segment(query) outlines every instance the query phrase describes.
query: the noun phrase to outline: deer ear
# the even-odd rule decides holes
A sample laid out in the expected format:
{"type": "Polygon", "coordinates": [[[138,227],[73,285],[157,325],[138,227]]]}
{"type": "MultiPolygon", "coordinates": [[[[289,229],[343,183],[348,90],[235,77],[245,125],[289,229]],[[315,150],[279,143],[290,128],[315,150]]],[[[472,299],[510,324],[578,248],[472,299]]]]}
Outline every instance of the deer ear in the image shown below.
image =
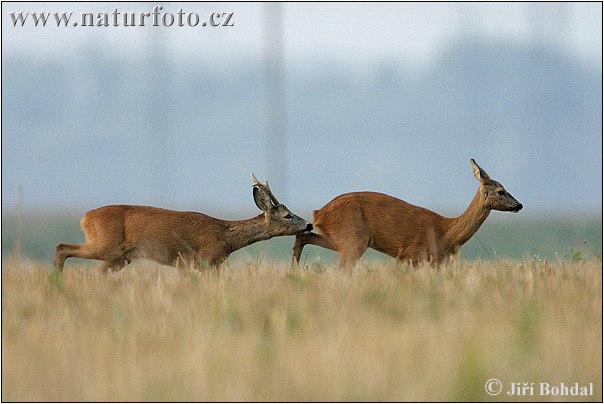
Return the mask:
{"type": "Polygon", "coordinates": [[[479,182],[483,183],[490,180],[490,178],[488,174],[476,163],[474,159],[471,159],[470,161],[473,173],[475,177],[479,182]]]}
{"type": "Polygon", "coordinates": [[[253,196],[256,206],[261,210],[265,212],[270,210],[272,206],[270,195],[262,185],[258,183],[258,185],[253,186],[253,196]]]}

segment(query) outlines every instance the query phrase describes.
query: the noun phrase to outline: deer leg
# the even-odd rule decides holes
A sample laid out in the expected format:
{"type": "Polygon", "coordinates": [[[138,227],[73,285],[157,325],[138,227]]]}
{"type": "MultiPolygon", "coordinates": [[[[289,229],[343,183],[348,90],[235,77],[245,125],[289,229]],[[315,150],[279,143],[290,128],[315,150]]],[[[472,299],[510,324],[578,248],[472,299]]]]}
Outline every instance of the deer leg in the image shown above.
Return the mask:
{"type": "Polygon", "coordinates": [[[206,251],[204,254],[200,252],[192,255],[193,256],[181,256],[184,264],[193,268],[199,271],[204,271],[212,269],[217,271],[222,263],[228,258],[228,254],[218,253],[211,253],[206,251]]]}
{"type": "Polygon", "coordinates": [[[403,258],[397,257],[397,262],[404,265],[410,266],[414,268],[417,268],[422,261],[420,258],[403,258]]]}
{"type": "Polygon", "coordinates": [[[296,235],[295,242],[293,248],[292,267],[299,263],[302,251],[305,245],[309,244],[314,245],[335,251],[337,251],[336,247],[326,238],[320,234],[312,233],[305,234],[296,235]]]}
{"type": "Polygon", "coordinates": [[[340,255],[339,266],[341,268],[349,268],[355,265],[367,248],[367,247],[362,245],[360,246],[354,246],[348,247],[348,246],[343,249],[339,251],[340,255]]]}
{"type": "Polygon", "coordinates": [[[130,263],[131,261],[125,257],[120,257],[120,258],[113,260],[103,261],[100,266],[99,264],[98,270],[99,270],[104,273],[108,272],[109,270],[113,272],[117,272],[130,263]]]}
{"type": "Polygon", "coordinates": [[[62,271],[66,259],[72,257],[80,258],[93,259],[93,252],[88,244],[70,244],[60,243],[56,245],[56,250],[54,264],[55,267],[62,271]]]}
{"type": "Polygon", "coordinates": [[[349,268],[355,265],[359,259],[367,249],[367,243],[358,242],[356,243],[353,242],[344,244],[344,246],[337,251],[340,253],[340,259],[339,268],[349,268]]]}
{"type": "Polygon", "coordinates": [[[296,235],[294,244],[293,249],[292,263],[292,267],[298,264],[301,256],[302,251],[304,247],[307,243],[306,241],[307,237],[306,236],[308,235],[296,235]]]}
{"type": "Polygon", "coordinates": [[[396,257],[399,262],[409,265],[413,266],[414,268],[418,267],[421,262],[431,260],[431,255],[420,245],[413,244],[403,247],[401,247],[396,257]]]}
{"type": "MultiPolygon", "coordinates": [[[[220,267],[224,261],[226,261],[227,257],[219,256],[211,258],[207,261],[206,268],[203,269],[210,269],[219,273],[220,267]]],[[[197,268],[200,270],[203,268],[197,268]]]]}

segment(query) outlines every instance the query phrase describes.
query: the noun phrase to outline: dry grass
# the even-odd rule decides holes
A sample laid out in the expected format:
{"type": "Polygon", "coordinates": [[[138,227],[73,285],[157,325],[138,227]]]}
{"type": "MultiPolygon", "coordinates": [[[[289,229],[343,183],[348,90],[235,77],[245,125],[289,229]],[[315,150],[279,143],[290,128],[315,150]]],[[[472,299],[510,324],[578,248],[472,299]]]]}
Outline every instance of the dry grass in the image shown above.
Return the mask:
{"type": "MultiPolygon", "coordinates": [[[[325,401],[490,400],[484,389],[485,380],[495,377],[505,382],[594,383],[594,395],[583,400],[602,401],[602,266],[601,262],[552,263],[530,261],[458,262],[437,270],[429,267],[414,269],[384,264],[364,264],[351,273],[315,265],[300,271],[289,271],[284,264],[237,264],[218,273],[179,271],[146,263],[134,264],[117,274],[103,275],[87,268],[68,266],[62,276],[40,265],[5,262],[2,271],[2,401],[223,401],[242,400],[325,401]]],[[[570,397],[536,397],[519,398],[538,401],[566,399],[570,397]]],[[[493,399],[510,400],[503,394],[493,399]]]]}

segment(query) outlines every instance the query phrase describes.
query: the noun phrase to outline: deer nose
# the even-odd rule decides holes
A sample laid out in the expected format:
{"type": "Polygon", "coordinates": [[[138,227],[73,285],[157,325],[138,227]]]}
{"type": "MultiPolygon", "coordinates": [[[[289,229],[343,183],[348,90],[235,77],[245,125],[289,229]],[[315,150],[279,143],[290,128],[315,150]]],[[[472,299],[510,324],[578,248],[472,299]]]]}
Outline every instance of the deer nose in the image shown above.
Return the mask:
{"type": "Polygon", "coordinates": [[[305,231],[308,231],[309,232],[313,230],[313,225],[310,223],[308,223],[305,229],[305,231]]]}
{"type": "Polygon", "coordinates": [[[523,205],[520,203],[516,206],[515,210],[518,211],[519,211],[523,209],[523,205]]]}

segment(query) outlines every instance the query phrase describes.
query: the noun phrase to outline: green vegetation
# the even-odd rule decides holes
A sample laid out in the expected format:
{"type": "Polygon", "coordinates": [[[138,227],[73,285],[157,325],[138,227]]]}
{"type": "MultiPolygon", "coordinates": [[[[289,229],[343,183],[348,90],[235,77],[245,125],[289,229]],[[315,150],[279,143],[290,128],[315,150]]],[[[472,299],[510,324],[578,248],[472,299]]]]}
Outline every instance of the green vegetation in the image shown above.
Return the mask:
{"type": "MultiPolygon", "coordinates": [[[[535,217],[519,215],[501,215],[496,211],[483,225],[476,235],[462,248],[461,256],[470,259],[483,259],[535,257],[554,261],[565,259],[569,257],[593,259],[602,258],[602,216],[592,215],[556,217],[535,217]]],[[[79,225],[80,216],[52,215],[27,215],[23,220],[23,238],[19,242],[19,222],[14,214],[2,218],[2,256],[7,257],[15,254],[19,246],[21,256],[51,263],[53,258],[55,245],[59,242],[78,243],[85,241],[79,225]]],[[[255,261],[259,263],[272,259],[290,260],[292,251],[293,237],[281,237],[252,245],[231,255],[231,261],[255,261]]],[[[337,262],[337,254],[315,246],[306,246],[301,259],[308,264],[319,263],[317,268],[337,262]]],[[[364,261],[389,261],[392,259],[370,249],[363,257],[364,261]]]]}
{"type": "Polygon", "coordinates": [[[2,401],[433,401],[511,400],[544,401],[573,400],[602,401],[602,261],[569,257],[554,260],[529,258],[518,260],[460,260],[437,269],[426,265],[418,268],[366,260],[349,272],[315,261],[295,271],[288,264],[259,259],[226,264],[220,270],[188,271],[138,261],[118,273],[103,274],[90,269],[92,265],[67,264],[63,273],[49,271],[49,264],[4,259],[2,273],[2,401]],[[485,393],[485,381],[496,377],[509,386],[509,382],[593,384],[594,397],[508,397],[503,393],[493,398],[485,393]]]}

